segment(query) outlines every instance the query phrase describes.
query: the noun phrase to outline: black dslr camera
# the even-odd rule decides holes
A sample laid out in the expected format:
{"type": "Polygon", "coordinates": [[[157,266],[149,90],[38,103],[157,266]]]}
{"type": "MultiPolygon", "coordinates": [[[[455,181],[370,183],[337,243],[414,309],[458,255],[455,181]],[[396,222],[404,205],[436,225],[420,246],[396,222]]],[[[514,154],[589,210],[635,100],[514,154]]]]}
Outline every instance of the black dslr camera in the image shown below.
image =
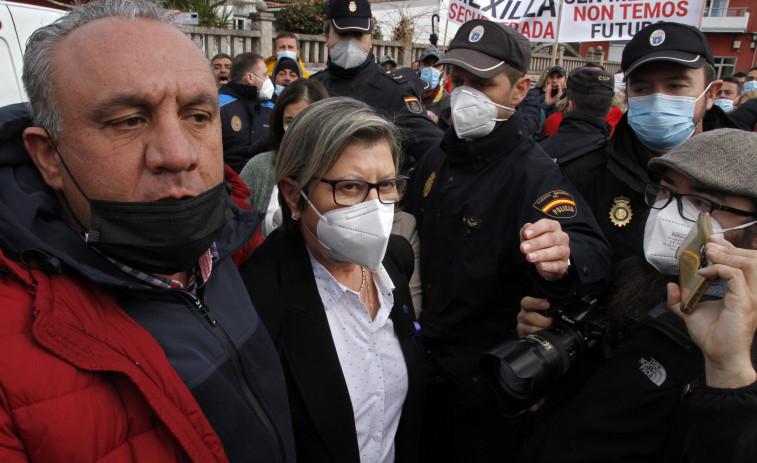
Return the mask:
{"type": "Polygon", "coordinates": [[[543,398],[557,382],[587,350],[601,342],[608,346],[611,333],[609,326],[609,318],[598,304],[597,300],[587,296],[571,303],[557,302],[550,301],[550,309],[544,312],[544,316],[551,316],[555,321],[550,327],[520,339],[515,339],[502,343],[483,355],[480,361],[480,369],[494,384],[503,407],[503,412],[508,415],[518,415],[543,398]]]}

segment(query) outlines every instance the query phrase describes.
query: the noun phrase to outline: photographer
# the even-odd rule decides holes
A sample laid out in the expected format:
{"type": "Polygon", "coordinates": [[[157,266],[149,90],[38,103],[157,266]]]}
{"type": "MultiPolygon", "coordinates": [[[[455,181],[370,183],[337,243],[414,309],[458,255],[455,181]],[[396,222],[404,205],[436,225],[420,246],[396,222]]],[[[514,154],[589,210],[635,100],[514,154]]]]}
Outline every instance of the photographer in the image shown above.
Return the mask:
{"type": "MultiPolygon", "coordinates": [[[[647,186],[646,201],[652,209],[645,231],[644,248],[648,263],[632,258],[621,263],[616,271],[617,283],[607,309],[622,328],[622,337],[610,359],[603,362],[574,396],[555,406],[536,411],[537,427],[519,455],[519,461],[537,462],[544,461],[752,461],[757,450],[757,376],[753,362],[753,340],[757,324],[757,200],[757,158],[757,134],[724,128],[698,135],[661,157],[650,160],[650,167],[662,174],[661,183],[647,186]],[[701,211],[711,212],[714,235],[704,249],[711,265],[699,271],[700,276],[714,280],[699,305],[688,315],[682,314],[675,251],[701,211]]],[[[522,337],[550,326],[553,320],[539,315],[546,307],[540,300],[524,298],[517,331],[522,337]]]]}

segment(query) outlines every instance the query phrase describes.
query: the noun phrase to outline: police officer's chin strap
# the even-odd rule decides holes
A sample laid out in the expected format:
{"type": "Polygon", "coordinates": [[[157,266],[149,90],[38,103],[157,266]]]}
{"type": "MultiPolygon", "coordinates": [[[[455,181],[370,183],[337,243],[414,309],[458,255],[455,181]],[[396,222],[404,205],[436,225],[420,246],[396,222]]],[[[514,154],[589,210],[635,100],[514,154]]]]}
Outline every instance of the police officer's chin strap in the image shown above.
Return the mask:
{"type": "MultiPolygon", "coordinates": [[[[77,189],[89,203],[89,199],[71,173],[50,133],[46,127],[42,127],[61,162],[65,170],[77,189]]],[[[86,233],[88,229],[79,219],[75,212],[68,201],[64,191],[57,192],[69,214],[79,226],[82,233],[86,233]]]]}

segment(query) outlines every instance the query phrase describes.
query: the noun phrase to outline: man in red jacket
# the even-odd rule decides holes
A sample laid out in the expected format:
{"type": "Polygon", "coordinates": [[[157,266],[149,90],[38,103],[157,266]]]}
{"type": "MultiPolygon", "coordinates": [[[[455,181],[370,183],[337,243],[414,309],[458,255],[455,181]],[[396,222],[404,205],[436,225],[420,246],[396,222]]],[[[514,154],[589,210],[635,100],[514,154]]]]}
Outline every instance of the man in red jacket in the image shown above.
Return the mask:
{"type": "Polygon", "coordinates": [[[23,74],[31,114],[21,105],[0,111],[0,355],[0,461],[241,461],[294,462],[294,449],[283,375],[273,344],[261,324],[237,272],[231,255],[248,243],[258,227],[258,212],[240,209],[230,197],[224,174],[217,88],[205,58],[190,39],[172,25],[169,13],[152,0],[108,0],[85,5],[31,35],[26,49],[23,74]]]}

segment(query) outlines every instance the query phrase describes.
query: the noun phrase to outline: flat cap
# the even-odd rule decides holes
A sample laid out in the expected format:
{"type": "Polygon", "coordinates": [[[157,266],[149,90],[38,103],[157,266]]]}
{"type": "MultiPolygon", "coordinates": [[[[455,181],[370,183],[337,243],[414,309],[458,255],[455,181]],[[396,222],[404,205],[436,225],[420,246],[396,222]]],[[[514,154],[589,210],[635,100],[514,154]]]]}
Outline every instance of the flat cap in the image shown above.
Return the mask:
{"type": "Polygon", "coordinates": [[[658,171],[669,168],[705,186],[714,190],[729,194],[748,197],[757,200],[757,133],[736,129],[717,129],[693,136],[677,147],[660,157],[653,158],[649,163],[650,168],[658,171]]]}

